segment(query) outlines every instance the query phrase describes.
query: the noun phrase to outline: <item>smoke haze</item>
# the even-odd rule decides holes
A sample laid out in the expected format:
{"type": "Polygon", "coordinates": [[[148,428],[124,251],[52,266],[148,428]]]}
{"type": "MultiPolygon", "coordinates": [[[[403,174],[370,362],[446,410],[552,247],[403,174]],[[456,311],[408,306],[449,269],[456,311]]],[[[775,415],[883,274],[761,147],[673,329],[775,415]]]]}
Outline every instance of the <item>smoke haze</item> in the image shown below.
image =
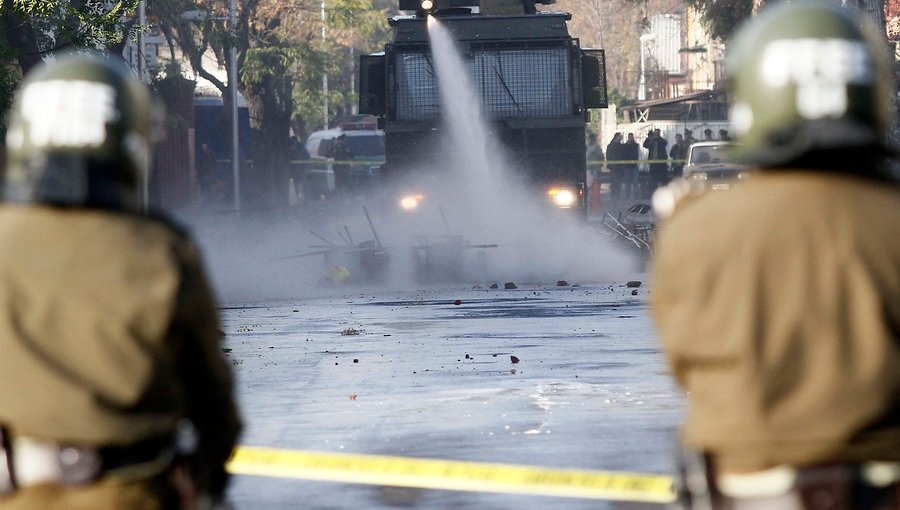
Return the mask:
{"type": "Polygon", "coordinates": [[[481,113],[481,106],[453,38],[437,19],[429,18],[433,60],[441,94],[443,121],[440,140],[430,164],[414,170],[422,175],[437,176],[439,184],[428,190],[428,206],[410,219],[394,214],[375,192],[367,200],[356,199],[324,205],[320,203],[292,209],[288,217],[257,219],[244,218],[228,227],[197,226],[217,291],[224,303],[300,298],[347,291],[347,285],[393,289],[408,289],[424,286],[422,275],[413,274],[415,247],[432,245],[462,238],[469,247],[462,250],[463,265],[455,283],[468,285],[510,282],[554,285],[558,279],[575,283],[595,283],[625,280],[640,268],[634,257],[582,220],[548,210],[542,197],[526,186],[510,156],[506,154],[481,113]],[[390,256],[390,265],[380,282],[366,281],[358,252],[352,245],[375,240],[375,236],[390,256]],[[328,279],[330,267],[347,267],[350,277],[348,282],[334,282],[328,279]],[[372,226],[368,224],[363,207],[371,214],[372,226]],[[498,245],[490,248],[470,247],[485,244],[498,245]]]}

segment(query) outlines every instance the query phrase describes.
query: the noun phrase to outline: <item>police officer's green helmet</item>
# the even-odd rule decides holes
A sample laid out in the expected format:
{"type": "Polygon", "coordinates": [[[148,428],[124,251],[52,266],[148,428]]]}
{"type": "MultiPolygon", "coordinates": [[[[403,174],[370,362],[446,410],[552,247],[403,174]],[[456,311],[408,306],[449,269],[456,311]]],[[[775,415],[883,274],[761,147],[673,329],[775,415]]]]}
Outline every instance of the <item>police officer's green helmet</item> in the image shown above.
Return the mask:
{"type": "Polygon", "coordinates": [[[864,23],[841,8],[825,2],[800,1],[781,3],[766,9],[741,29],[729,45],[726,70],[733,100],[730,112],[730,120],[740,146],[734,151],[741,159],[766,166],[786,166],[798,162],[816,161],[827,165],[828,157],[813,157],[817,154],[838,154],[849,151],[876,153],[883,147],[890,114],[892,83],[886,47],[864,23]]]}
{"type": "Polygon", "coordinates": [[[120,61],[94,54],[70,54],[42,65],[27,76],[19,90],[11,113],[7,135],[7,166],[1,182],[4,200],[43,203],[64,206],[82,206],[129,210],[135,210],[141,207],[141,190],[149,170],[155,119],[159,116],[149,89],[132,75],[129,69],[120,61]]]}

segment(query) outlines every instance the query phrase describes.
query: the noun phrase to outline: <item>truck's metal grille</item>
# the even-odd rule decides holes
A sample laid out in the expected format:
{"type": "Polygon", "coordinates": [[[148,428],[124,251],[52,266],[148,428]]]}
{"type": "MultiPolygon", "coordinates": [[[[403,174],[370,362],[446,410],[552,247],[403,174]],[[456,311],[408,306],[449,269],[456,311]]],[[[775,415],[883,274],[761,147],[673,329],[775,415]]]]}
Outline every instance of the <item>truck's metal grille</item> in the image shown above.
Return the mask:
{"type": "Polygon", "coordinates": [[[436,76],[428,54],[424,53],[398,53],[396,65],[397,72],[396,87],[396,108],[398,120],[413,121],[428,121],[437,117],[439,110],[439,94],[436,76]]]}
{"type": "MultiPolygon", "coordinates": [[[[466,64],[473,85],[483,99],[483,112],[489,119],[541,118],[567,116],[573,113],[573,98],[569,54],[567,47],[547,47],[523,49],[480,49],[472,52],[466,64]]],[[[436,77],[429,56],[420,52],[398,52],[396,58],[396,120],[413,121],[429,121],[439,117],[440,99],[436,77]]]]}

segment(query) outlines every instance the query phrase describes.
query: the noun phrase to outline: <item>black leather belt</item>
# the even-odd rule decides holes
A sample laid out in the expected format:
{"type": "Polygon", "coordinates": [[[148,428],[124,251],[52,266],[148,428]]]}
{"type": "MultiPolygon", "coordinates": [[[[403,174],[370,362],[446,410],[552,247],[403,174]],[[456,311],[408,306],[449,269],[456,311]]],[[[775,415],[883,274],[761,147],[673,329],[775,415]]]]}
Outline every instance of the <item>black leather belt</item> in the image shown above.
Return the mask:
{"type": "Polygon", "coordinates": [[[146,467],[157,472],[167,468],[174,456],[173,438],[168,434],[125,446],[97,447],[65,444],[45,441],[0,432],[2,438],[0,452],[0,494],[10,493],[17,488],[44,483],[55,483],[65,485],[78,485],[91,482],[102,476],[146,467]]]}
{"type": "Polygon", "coordinates": [[[773,510],[789,509],[818,510],[850,509],[867,510],[900,510],[900,464],[892,462],[870,462],[858,464],[841,463],[796,467],[786,466],[752,473],[730,474],[718,474],[715,486],[725,509],[740,510],[760,507],[760,501],[766,501],[766,508],[773,510]]]}

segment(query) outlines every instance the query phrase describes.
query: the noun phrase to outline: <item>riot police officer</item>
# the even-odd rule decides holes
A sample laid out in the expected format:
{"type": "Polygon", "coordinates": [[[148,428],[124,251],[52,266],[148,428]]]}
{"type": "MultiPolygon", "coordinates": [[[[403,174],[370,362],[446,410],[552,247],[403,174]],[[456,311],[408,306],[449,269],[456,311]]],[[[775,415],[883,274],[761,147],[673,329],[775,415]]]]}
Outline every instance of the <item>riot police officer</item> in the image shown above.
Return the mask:
{"type": "Polygon", "coordinates": [[[142,212],[141,187],[149,171],[155,110],[149,90],[121,63],[98,56],[65,56],[33,72],[23,83],[14,105],[7,138],[8,165],[1,178],[3,202],[0,206],[0,413],[0,509],[69,510],[195,508],[211,507],[222,498],[227,480],[224,465],[235,444],[240,425],[232,391],[232,376],[221,351],[216,306],[195,246],[185,232],[168,221],[142,212]]]}
{"type": "Polygon", "coordinates": [[[900,188],[884,163],[891,150],[884,144],[892,94],[890,66],[882,43],[846,12],[826,3],[790,2],[771,7],[741,30],[732,43],[725,63],[734,99],[730,118],[742,158],[758,167],[740,186],[725,192],[704,192],[687,183],[673,184],[654,195],[656,210],[667,217],[657,237],[653,310],[675,380],[686,390],[688,407],[681,438],[685,447],[700,454],[687,463],[708,484],[689,483],[683,498],[690,508],[791,510],[810,509],[900,509],[900,188]]]}

